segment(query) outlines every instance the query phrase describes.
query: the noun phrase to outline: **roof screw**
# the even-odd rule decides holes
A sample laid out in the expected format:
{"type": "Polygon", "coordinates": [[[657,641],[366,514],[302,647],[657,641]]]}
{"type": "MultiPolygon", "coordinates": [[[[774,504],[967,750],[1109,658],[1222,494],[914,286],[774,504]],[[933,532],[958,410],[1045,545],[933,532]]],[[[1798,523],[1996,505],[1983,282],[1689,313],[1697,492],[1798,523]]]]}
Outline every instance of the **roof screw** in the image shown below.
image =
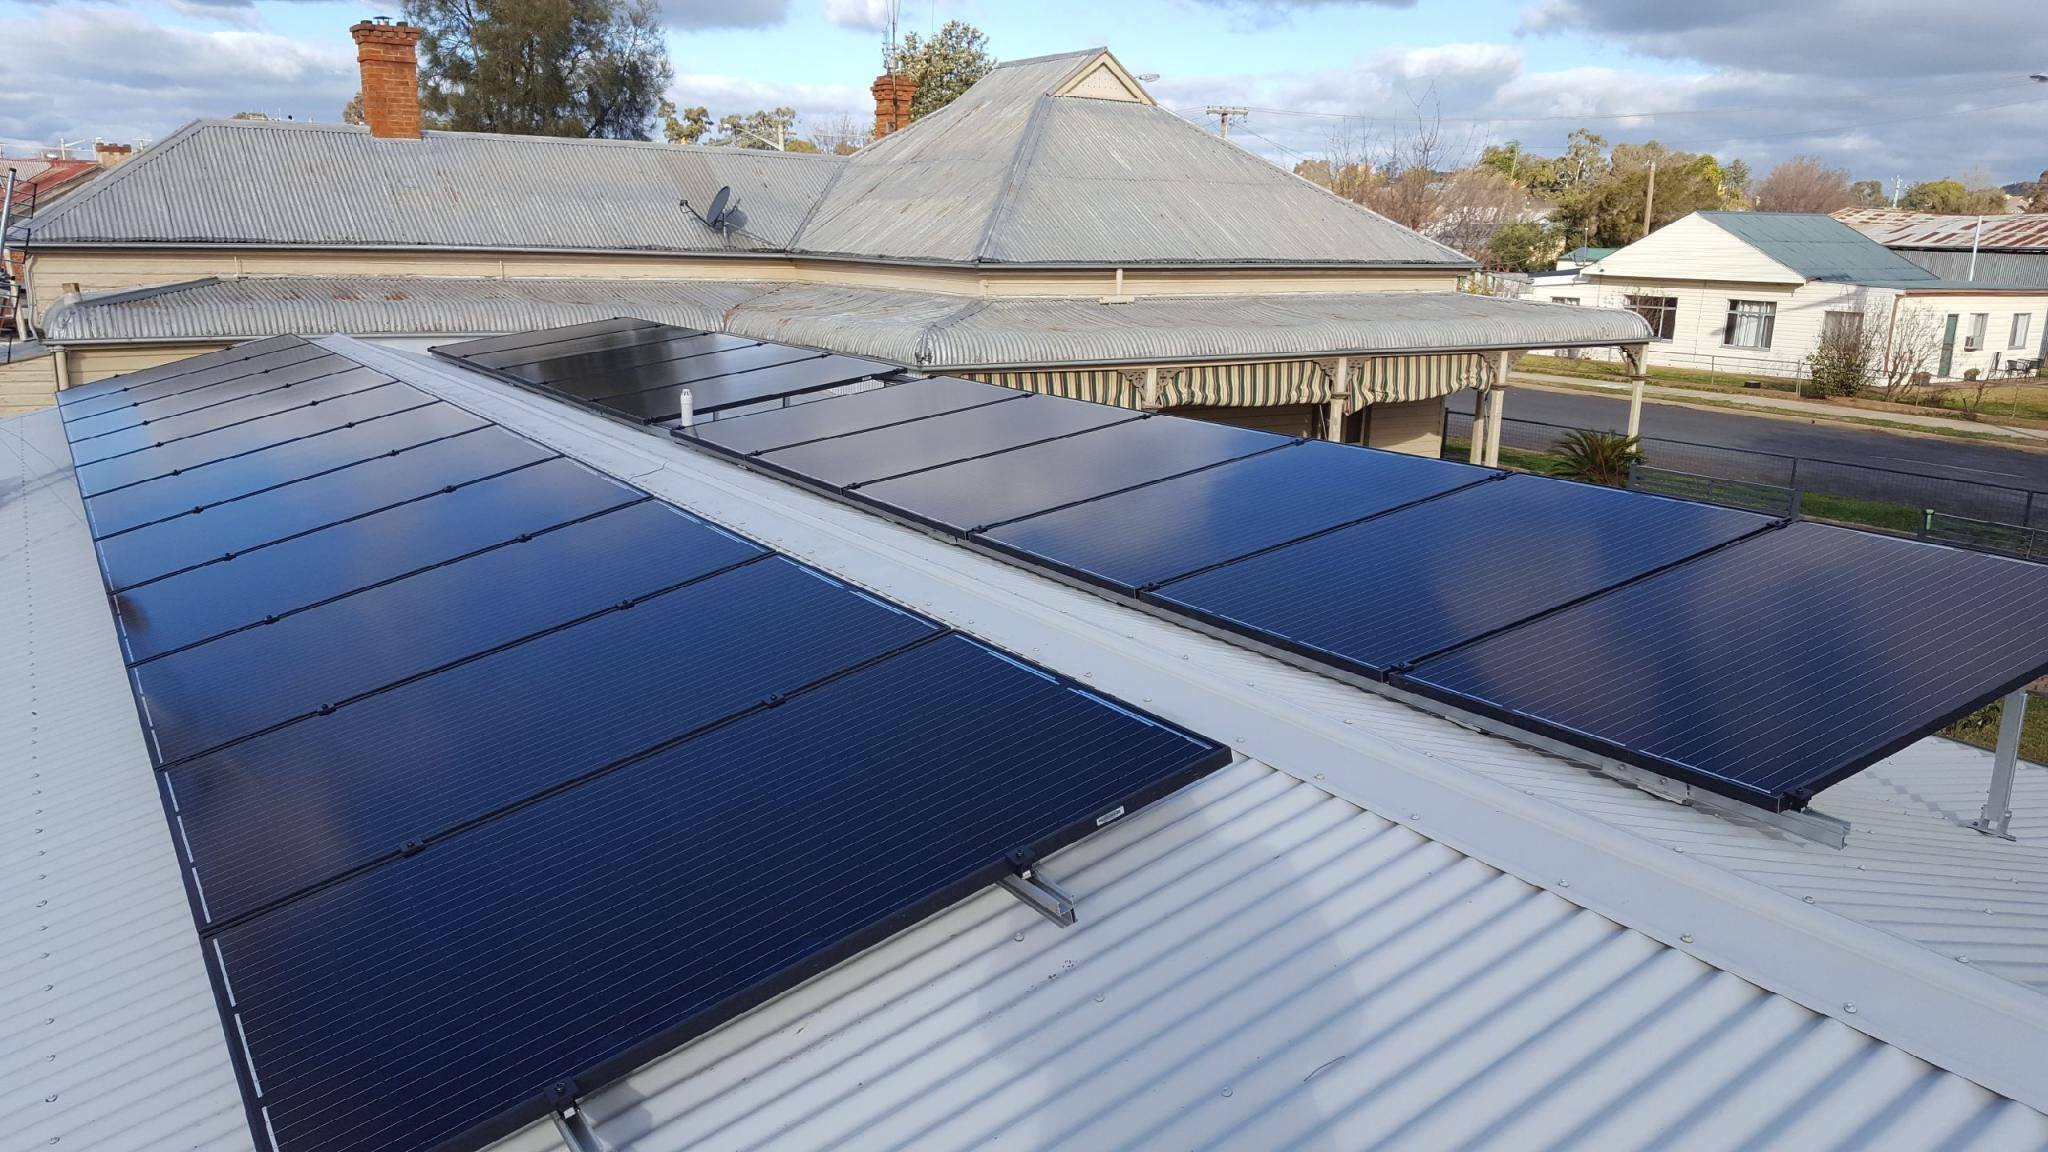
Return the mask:
{"type": "Polygon", "coordinates": [[[1844,1014],[1853,1015],[1857,1014],[1858,1010],[1855,1004],[1851,1003],[1844,1003],[1843,1008],[1844,1014]]]}
{"type": "MultiPolygon", "coordinates": [[[[1558,886],[1561,888],[1569,888],[1571,883],[1567,880],[1560,880],[1558,886]]],[[[1412,815],[1410,819],[1414,819],[1412,815]]]]}
{"type": "Polygon", "coordinates": [[[1104,1001],[1105,997],[1103,993],[1099,992],[1094,995],[1094,1000],[1099,1003],[1104,1001]]]}
{"type": "Polygon", "coordinates": [[[1682,934],[1680,938],[1682,943],[1692,944],[1695,938],[1690,934],[1682,934]]]}
{"type": "Polygon", "coordinates": [[[1810,905],[1815,903],[1815,897],[1808,895],[1803,898],[1803,902],[1810,905]]]}
{"type": "Polygon", "coordinates": [[[1969,964],[1971,960],[1966,956],[1957,956],[1958,963],[1969,964]]]}
{"type": "Polygon", "coordinates": [[[1013,940],[1017,942],[1022,942],[1025,937],[1022,931],[1014,933],[1013,940]]]}
{"type": "Polygon", "coordinates": [[[1221,1095],[1226,1098],[1233,1096],[1233,1088],[1226,1086],[1221,1090],[1221,1095]]]}
{"type": "Polygon", "coordinates": [[[1325,778],[1325,774],[1320,772],[1319,772],[1314,775],[1314,779],[1321,780],[1325,778]]]}

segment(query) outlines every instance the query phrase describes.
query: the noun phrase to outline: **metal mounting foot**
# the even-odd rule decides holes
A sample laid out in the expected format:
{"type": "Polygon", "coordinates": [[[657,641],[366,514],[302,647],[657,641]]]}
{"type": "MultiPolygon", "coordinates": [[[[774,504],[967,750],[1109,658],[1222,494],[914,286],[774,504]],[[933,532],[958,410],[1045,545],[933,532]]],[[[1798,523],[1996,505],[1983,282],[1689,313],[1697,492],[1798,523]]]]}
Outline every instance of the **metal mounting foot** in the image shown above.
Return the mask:
{"type": "Polygon", "coordinates": [[[1020,872],[1004,876],[1001,880],[1002,886],[1022,902],[1055,924],[1064,927],[1072,926],[1077,920],[1075,900],[1051,880],[1031,869],[1020,872]]]}

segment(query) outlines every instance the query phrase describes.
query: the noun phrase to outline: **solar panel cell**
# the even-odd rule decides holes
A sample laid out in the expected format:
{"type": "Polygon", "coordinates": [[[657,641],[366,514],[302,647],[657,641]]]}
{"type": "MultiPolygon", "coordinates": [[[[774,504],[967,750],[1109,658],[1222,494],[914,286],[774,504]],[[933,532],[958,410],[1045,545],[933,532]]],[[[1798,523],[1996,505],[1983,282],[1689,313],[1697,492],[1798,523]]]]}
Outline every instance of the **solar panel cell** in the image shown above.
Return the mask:
{"type": "Polygon", "coordinates": [[[777,556],[653,598],[629,611],[598,617],[170,769],[180,820],[212,917],[224,921],[583,774],[689,733],[938,632],[937,625],[864,597],[777,556]]]}
{"type": "MultiPolygon", "coordinates": [[[[1079,435],[863,486],[858,496],[911,517],[956,531],[972,531],[1236,458],[1290,446],[1289,438],[1252,430],[1162,415],[1108,426],[1079,435]]],[[[1016,407],[1008,405],[988,410],[998,419],[1016,407]]]]}
{"type": "Polygon", "coordinates": [[[295,337],[282,337],[235,346],[221,351],[170,362],[157,367],[68,388],[59,393],[62,418],[68,421],[87,415],[126,407],[139,401],[173,395],[331,355],[321,348],[295,337]]]}
{"type": "Polygon", "coordinates": [[[1513,475],[1166,584],[1146,597],[1212,624],[1376,679],[1394,668],[1760,530],[1773,522],[1756,514],[1530,476],[1513,475]]]}
{"type": "Polygon", "coordinates": [[[663,340],[678,329],[637,319],[615,319],[440,346],[433,350],[438,354],[465,359],[486,368],[500,368],[578,352],[596,352],[663,340]]]}
{"type": "Polygon", "coordinates": [[[714,333],[696,332],[684,329],[667,329],[664,338],[606,350],[556,354],[553,349],[535,349],[551,353],[546,359],[506,366],[502,371],[529,381],[549,383],[560,391],[582,393],[638,375],[655,374],[690,359],[715,353],[758,347],[760,342],[714,333]]]}
{"type": "Polygon", "coordinates": [[[98,541],[106,580],[116,591],[353,517],[536,463],[554,454],[535,442],[493,427],[368,461],[356,467],[167,519],[98,541]]]}
{"type": "Polygon", "coordinates": [[[598,401],[598,406],[617,414],[650,423],[670,423],[679,419],[681,394],[685,386],[691,391],[693,412],[709,414],[783,397],[797,396],[895,371],[888,365],[851,357],[823,356],[779,362],[772,366],[697,381],[686,385],[639,391],[598,401]]]}
{"type": "Polygon", "coordinates": [[[1129,594],[1150,585],[1484,480],[1497,474],[1466,465],[1316,441],[1311,441],[1007,524],[983,535],[986,542],[1066,573],[1129,594]]]}
{"type": "Polygon", "coordinates": [[[353,362],[337,356],[317,356],[282,367],[232,379],[194,390],[144,400],[110,411],[77,417],[65,425],[65,434],[72,442],[147,423],[162,427],[172,416],[188,416],[244,398],[305,384],[360,368],[353,362]]]}
{"type": "Polygon", "coordinates": [[[485,421],[449,404],[429,403],[419,407],[292,441],[260,451],[208,463],[91,496],[85,503],[95,536],[105,536],[151,522],[369,460],[380,459],[393,450],[404,452],[431,441],[485,427],[485,421]]]}
{"type": "Polygon", "coordinates": [[[268,1122],[285,1152],[427,1147],[466,1132],[468,1146],[543,1114],[548,1086],[584,1075],[599,1081],[780,991],[1000,877],[1012,852],[1045,853],[1219,765],[1228,755],[952,635],[918,647],[620,770],[533,803],[217,935],[268,1122]]]}
{"type": "Polygon", "coordinates": [[[1802,807],[1812,794],[2048,670],[2039,637],[2048,631],[2048,567],[1810,523],[1795,523],[1434,659],[1399,677],[1397,684],[1767,808],[1802,807]]]}
{"type": "Polygon", "coordinates": [[[223,404],[95,435],[74,435],[70,443],[74,462],[84,465],[127,453],[219,433],[286,412],[391,384],[391,378],[368,368],[358,366],[293,387],[249,396],[223,404]]]}
{"type": "Polygon", "coordinates": [[[423,497],[279,543],[238,553],[233,560],[210,563],[117,594],[113,599],[130,660],[142,660],[427,567],[515,539],[519,534],[562,524],[641,499],[639,493],[573,462],[558,458],[444,491],[438,488],[423,497]]]}
{"type": "Polygon", "coordinates": [[[1021,399],[1028,393],[953,377],[935,377],[897,384],[884,389],[699,424],[678,432],[740,456],[907,422],[997,402],[1021,399]]]}
{"type": "Polygon", "coordinates": [[[764,554],[759,548],[662,504],[647,501],[507,546],[138,665],[133,671],[162,761],[168,763],[469,656],[764,554]]]}

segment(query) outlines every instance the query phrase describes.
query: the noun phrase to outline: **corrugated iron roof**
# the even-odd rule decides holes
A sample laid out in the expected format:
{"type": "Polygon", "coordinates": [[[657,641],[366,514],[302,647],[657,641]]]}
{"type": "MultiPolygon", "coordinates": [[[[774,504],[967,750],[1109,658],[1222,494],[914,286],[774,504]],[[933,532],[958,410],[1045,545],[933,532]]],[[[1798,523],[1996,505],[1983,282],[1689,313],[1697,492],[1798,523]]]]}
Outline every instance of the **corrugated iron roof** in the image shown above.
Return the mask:
{"type": "Polygon", "coordinates": [[[188,125],[46,216],[34,231],[39,246],[124,243],[634,252],[736,253],[754,251],[917,263],[1082,266],[1185,265],[1471,266],[1468,258],[1302,180],[1150,104],[1051,94],[1108,53],[1097,50],[1003,64],[944,109],[847,157],[634,142],[430,132],[418,140],[381,140],[356,127],[207,119],[188,125]],[[747,222],[725,238],[676,205],[684,197],[701,208],[720,185],[731,185],[747,222]]]}
{"type": "Polygon", "coordinates": [[[1851,208],[1834,212],[1834,217],[1883,245],[1894,248],[1969,250],[1974,244],[1981,251],[2048,251],[2048,213],[1976,216],[1942,214],[1882,208],[1851,208]]]}
{"type": "Polygon", "coordinates": [[[525,330],[624,315],[825,349],[924,368],[979,368],[1612,344],[1647,340],[1648,326],[1633,313],[1447,292],[1198,296],[1156,294],[1118,305],[1071,297],[965,297],[918,291],[750,281],[293,277],[212,279],[65,302],[51,309],[43,325],[49,343],[245,338],[308,332],[356,335],[466,335],[525,330]]]}
{"type": "Polygon", "coordinates": [[[1899,249],[1901,255],[1945,280],[1968,283],[1980,280],[1986,283],[2048,289],[2048,251],[1986,251],[1973,254],[1967,250],[1933,249],[1899,249]]]}
{"type": "Polygon", "coordinates": [[[1937,277],[1838,220],[1822,213],[1715,212],[1699,212],[1700,216],[1726,230],[1779,263],[1809,279],[1854,283],[1934,281],[1937,277]]]}

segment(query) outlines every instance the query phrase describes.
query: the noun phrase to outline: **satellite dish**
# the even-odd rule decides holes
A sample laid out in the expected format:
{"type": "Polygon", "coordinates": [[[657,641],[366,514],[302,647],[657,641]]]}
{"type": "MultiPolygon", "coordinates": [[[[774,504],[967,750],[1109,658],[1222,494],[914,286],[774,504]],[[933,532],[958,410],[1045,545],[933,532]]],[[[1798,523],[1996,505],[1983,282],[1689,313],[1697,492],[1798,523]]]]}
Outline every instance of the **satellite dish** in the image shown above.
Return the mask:
{"type": "Polygon", "coordinates": [[[723,229],[730,205],[731,191],[730,186],[721,186],[711,199],[704,221],[712,227],[723,229]]]}

